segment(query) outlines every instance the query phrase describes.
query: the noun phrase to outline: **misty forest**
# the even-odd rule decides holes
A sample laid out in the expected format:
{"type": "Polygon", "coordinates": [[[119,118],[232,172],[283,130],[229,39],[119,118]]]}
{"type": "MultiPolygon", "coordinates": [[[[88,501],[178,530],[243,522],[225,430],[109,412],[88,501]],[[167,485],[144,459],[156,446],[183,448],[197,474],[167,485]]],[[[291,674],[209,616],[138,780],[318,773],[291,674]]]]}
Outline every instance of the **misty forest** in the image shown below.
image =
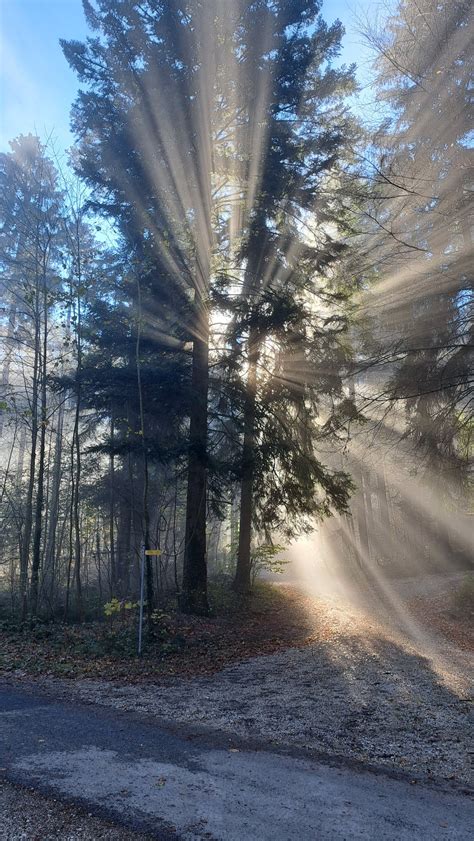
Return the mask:
{"type": "MultiPolygon", "coordinates": [[[[363,79],[342,48],[344,27],[325,0],[81,0],[88,36],[61,39],[62,62],[76,76],[76,95],[65,106],[75,143],[65,149],[53,130],[7,137],[0,158],[0,666],[7,679],[74,679],[94,679],[113,696],[119,684],[154,692],[162,717],[206,723],[247,737],[282,730],[281,740],[425,776],[462,781],[466,765],[462,745],[474,606],[472,450],[473,249],[472,6],[469,0],[402,0],[357,12],[351,24],[364,55],[363,79]],[[285,709],[283,724],[236,682],[234,704],[247,703],[247,713],[225,713],[221,696],[210,702],[198,680],[247,665],[254,686],[262,668],[285,709]],[[306,697],[321,694],[318,724],[290,686],[309,651],[306,697]],[[158,694],[162,677],[189,688],[189,698],[158,694]],[[355,723],[331,735],[331,704],[335,717],[352,715],[355,723]],[[423,715],[449,709],[453,711],[425,732],[423,715]],[[363,735],[370,715],[378,715],[377,738],[363,735]]],[[[317,837],[462,838],[468,835],[371,834],[317,837]]],[[[240,835],[210,827],[218,839],[281,838],[243,829],[240,835]]]]}

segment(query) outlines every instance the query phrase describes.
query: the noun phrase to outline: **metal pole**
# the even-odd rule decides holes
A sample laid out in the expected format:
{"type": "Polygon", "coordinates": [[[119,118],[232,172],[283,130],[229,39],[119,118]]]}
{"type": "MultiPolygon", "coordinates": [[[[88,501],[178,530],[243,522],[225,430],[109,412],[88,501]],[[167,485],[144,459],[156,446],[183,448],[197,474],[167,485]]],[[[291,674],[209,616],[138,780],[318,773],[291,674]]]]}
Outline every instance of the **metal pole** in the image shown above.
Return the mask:
{"type": "Polygon", "coordinates": [[[138,648],[138,655],[141,656],[142,646],[143,613],[144,595],[144,582],[145,560],[145,546],[143,546],[141,556],[141,565],[140,588],[139,618],[139,625],[138,648]]]}

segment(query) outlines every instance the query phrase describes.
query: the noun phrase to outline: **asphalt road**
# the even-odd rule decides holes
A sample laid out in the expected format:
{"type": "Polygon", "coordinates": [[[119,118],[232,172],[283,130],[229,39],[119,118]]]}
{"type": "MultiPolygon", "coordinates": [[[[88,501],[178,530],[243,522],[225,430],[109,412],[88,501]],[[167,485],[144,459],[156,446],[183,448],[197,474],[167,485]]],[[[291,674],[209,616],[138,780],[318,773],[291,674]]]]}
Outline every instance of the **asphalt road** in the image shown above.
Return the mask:
{"type": "Polygon", "coordinates": [[[110,817],[117,823],[152,833],[157,839],[195,841],[328,841],[344,839],[397,839],[467,839],[473,837],[474,813],[471,801],[465,794],[412,784],[408,781],[351,767],[312,760],[295,752],[275,752],[270,745],[250,745],[229,738],[229,734],[204,734],[197,731],[170,729],[138,716],[103,708],[59,702],[30,688],[17,688],[6,685],[0,686],[0,775],[68,802],[84,804],[91,813],[110,817]]]}

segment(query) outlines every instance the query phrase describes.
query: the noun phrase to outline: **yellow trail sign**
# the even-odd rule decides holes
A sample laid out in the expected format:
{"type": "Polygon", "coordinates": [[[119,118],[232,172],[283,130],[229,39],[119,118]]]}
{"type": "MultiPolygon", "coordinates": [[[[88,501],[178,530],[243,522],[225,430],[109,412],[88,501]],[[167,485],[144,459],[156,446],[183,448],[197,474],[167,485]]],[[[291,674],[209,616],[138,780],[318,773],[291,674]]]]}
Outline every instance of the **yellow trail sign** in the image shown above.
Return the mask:
{"type": "Polygon", "coordinates": [[[150,556],[159,556],[162,554],[162,550],[158,549],[149,549],[145,550],[145,555],[150,556]]]}

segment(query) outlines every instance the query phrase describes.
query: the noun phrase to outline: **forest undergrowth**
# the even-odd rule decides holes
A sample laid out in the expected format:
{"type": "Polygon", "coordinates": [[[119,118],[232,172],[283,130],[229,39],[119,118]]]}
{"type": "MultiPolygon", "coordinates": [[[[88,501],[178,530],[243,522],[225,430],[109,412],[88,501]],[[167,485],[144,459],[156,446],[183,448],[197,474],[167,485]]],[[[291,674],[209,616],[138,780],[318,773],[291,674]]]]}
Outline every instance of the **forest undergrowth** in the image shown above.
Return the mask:
{"type": "MultiPolygon", "coordinates": [[[[220,585],[211,586],[212,615],[208,617],[189,616],[179,612],[173,599],[153,613],[152,622],[145,628],[143,655],[137,656],[138,614],[137,609],[121,609],[100,621],[78,624],[65,624],[60,622],[38,623],[32,628],[3,623],[3,648],[0,658],[0,675],[76,678],[86,677],[131,682],[151,682],[178,676],[192,676],[212,674],[231,664],[260,655],[275,653],[292,647],[297,648],[336,641],[340,630],[339,618],[352,610],[357,633],[364,633],[364,624],[371,624],[365,612],[307,595],[297,587],[260,582],[247,598],[237,597],[220,585]]],[[[430,630],[464,651],[474,651],[474,635],[472,629],[472,605],[467,606],[456,590],[448,600],[440,595],[418,596],[407,604],[414,617],[430,630]]],[[[463,594],[468,585],[464,583],[461,588],[463,594]]]]}

